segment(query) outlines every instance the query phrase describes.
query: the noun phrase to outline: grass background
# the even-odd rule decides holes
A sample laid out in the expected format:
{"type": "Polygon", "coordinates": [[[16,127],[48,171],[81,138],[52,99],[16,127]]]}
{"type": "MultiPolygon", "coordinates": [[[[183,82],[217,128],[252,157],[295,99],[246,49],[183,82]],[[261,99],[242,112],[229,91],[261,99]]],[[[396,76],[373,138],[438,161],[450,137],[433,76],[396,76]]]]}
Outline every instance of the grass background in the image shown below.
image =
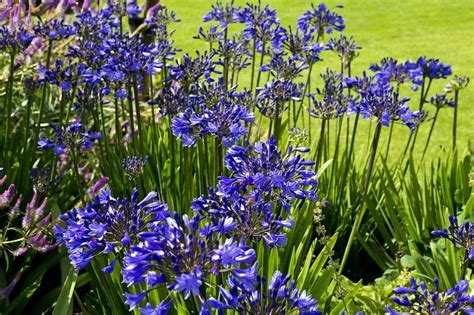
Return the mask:
{"type": "MultiPolygon", "coordinates": [[[[384,57],[392,57],[402,61],[407,59],[415,60],[420,56],[439,58],[441,62],[451,64],[454,74],[474,76],[474,1],[470,0],[443,1],[439,0],[382,1],[378,0],[340,0],[324,2],[330,7],[341,4],[345,7],[336,11],[345,18],[346,29],[343,34],[354,35],[357,45],[362,46],[359,57],[353,63],[353,74],[358,75],[372,63],[377,62],[384,57]]],[[[202,17],[210,8],[214,1],[198,0],[182,0],[178,1],[162,0],[163,4],[176,13],[181,22],[175,25],[176,31],[174,38],[177,46],[185,52],[192,53],[197,50],[203,51],[208,48],[205,43],[192,38],[197,32],[198,27],[206,24],[202,23],[202,17]]],[[[462,151],[466,150],[469,139],[474,141],[474,113],[473,109],[474,95],[474,81],[466,89],[460,92],[458,131],[458,145],[462,151]]],[[[442,110],[433,134],[428,156],[435,157],[451,146],[452,122],[453,111],[449,109],[442,110]]],[[[290,1],[274,0],[261,2],[277,10],[283,26],[296,25],[296,18],[311,7],[311,1],[297,0],[290,1]]],[[[400,125],[395,128],[391,153],[401,153],[409,133],[407,128],[400,125]]],[[[323,72],[327,66],[336,70],[340,67],[336,55],[331,52],[325,52],[322,57],[324,61],[318,64],[315,73],[323,72]]],[[[418,143],[418,155],[422,150],[431,124],[426,123],[421,127],[418,143]]],[[[408,89],[401,90],[403,95],[411,97],[410,104],[413,110],[418,108],[419,96],[408,89]]],[[[435,93],[441,93],[444,86],[448,80],[438,80],[433,83],[428,98],[435,93]]],[[[369,123],[365,122],[360,129],[361,138],[365,144],[367,138],[362,135],[368,133],[369,123]]],[[[313,86],[321,84],[319,75],[313,75],[313,86]]],[[[434,106],[425,103],[425,109],[430,110],[430,114],[434,115],[434,106]]],[[[366,150],[366,145],[357,145],[358,150],[362,153],[366,150]]],[[[314,121],[313,133],[317,131],[319,122],[314,121]]],[[[235,5],[245,6],[245,1],[235,1],[235,5]]],[[[388,134],[388,129],[384,128],[382,136],[388,134]]],[[[240,82],[247,85],[245,78],[240,82]]],[[[326,37],[325,42],[330,38],[326,37]]]]}

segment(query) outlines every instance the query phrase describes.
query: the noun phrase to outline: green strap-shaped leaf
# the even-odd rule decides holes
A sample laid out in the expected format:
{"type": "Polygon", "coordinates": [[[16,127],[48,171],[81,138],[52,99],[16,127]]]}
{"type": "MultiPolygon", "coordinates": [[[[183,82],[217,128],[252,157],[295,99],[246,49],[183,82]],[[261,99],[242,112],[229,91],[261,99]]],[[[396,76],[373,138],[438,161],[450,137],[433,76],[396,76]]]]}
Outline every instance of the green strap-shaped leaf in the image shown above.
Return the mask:
{"type": "Polygon", "coordinates": [[[55,315],[61,315],[68,314],[72,301],[73,294],[78,276],[78,271],[74,268],[71,265],[62,289],[58,298],[58,300],[52,314],[55,315]]]}

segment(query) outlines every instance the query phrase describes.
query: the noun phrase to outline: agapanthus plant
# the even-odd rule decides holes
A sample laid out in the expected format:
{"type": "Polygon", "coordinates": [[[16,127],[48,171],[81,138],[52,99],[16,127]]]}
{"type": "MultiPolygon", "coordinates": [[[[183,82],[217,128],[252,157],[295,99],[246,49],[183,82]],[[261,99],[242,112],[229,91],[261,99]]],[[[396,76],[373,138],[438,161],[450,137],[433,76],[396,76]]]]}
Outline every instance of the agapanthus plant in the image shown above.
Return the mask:
{"type": "Polygon", "coordinates": [[[310,94],[313,107],[308,110],[311,116],[323,119],[332,119],[344,115],[348,107],[353,107],[355,101],[349,96],[344,93],[343,78],[342,74],[327,69],[326,73],[320,74],[324,82],[324,87],[321,91],[317,90],[317,94],[321,95],[322,99],[319,101],[316,94],[310,94]]]}
{"type": "Polygon", "coordinates": [[[261,54],[266,54],[270,51],[281,51],[283,43],[286,38],[286,31],[280,24],[279,20],[276,15],[276,10],[270,9],[268,5],[263,6],[260,4],[255,4],[247,3],[245,7],[237,13],[238,22],[246,24],[243,33],[244,37],[254,42],[254,49],[261,54]]]}
{"type": "Polygon", "coordinates": [[[469,313],[473,311],[472,306],[474,302],[474,295],[469,295],[469,282],[464,280],[457,283],[455,287],[444,291],[439,291],[439,283],[438,279],[433,280],[434,289],[429,289],[427,285],[423,280],[418,283],[413,276],[410,280],[410,287],[397,287],[392,291],[399,296],[391,298],[395,303],[401,306],[402,312],[398,312],[389,307],[385,307],[390,314],[404,314],[407,312],[422,313],[439,315],[446,314],[453,314],[462,311],[469,313]]]}

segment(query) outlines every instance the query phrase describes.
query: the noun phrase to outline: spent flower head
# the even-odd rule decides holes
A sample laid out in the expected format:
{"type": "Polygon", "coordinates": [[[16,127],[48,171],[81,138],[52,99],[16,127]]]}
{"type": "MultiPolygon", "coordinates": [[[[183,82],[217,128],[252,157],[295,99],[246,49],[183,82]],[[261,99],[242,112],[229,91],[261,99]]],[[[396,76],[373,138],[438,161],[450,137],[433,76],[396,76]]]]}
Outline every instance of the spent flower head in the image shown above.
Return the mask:
{"type": "Polygon", "coordinates": [[[467,87],[470,81],[470,79],[468,76],[460,77],[456,75],[455,75],[453,79],[445,86],[444,90],[446,93],[450,93],[454,92],[459,91],[467,87]]]}

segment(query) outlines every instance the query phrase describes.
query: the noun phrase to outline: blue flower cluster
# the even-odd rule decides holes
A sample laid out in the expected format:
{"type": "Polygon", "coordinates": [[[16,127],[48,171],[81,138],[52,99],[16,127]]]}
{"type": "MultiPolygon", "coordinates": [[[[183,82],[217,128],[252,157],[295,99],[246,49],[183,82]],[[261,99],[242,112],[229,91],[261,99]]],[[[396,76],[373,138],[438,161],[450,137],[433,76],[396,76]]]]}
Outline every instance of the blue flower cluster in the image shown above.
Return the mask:
{"type": "Polygon", "coordinates": [[[38,147],[45,150],[53,148],[54,153],[60,155],[71,151],[72,150],[89,150],[93,147],[93,142],[97,141],[101,137],[100,133],[96,132],[87,131],[79,120],[78,120],[65,127],[61,128],[53,125],[51,127],[54,132],[54,138],[51,139],[41,136],[38,142],[38,147]]]}
{"type": "Polygon", "coordinates": [[[421,85],[423,82],[423,74],[421,69],[417,63],[413,63],[409,61],[403,62],[405,63],[400,63],[396,60],[392,58],[383,58],[379,64],[372,64],[369,69],[375,72],[375,77],[379,80],[385,82],[394,82],[399,85],[409,82],[413,83],[412,89],[416,90],[418,85],[421,85]]]}
{"type": "Polygon", "coordinates": [[[317,180],[315,172],[312,168],[314,162],[303,159],[299,153],[306,153],[310,148],[289,146],[287,153],[283,156],[278,149],[274,138],[270,137],[266,142],[259,142],[254,145],[248,143],[244,146],[234,146],[228,149],[225,159],[225,164],[228,170],[232,172],[232,176],[219,176],[218,192],[224,196],[231,197],[236,192],[242,195],[258,195],[265,201],[271,201],[282,206],[288,213],[291,207],[290,202],[294,199],[304,199],[308,198],[312,201],[316,201],[317,180]]]}
{"type": "Polygon", "coordinates": [[[356,45],[354,40],[352,36],[349,38],[342,34],[340,34],[339,39],[333,38],[330,39],[327,45],[327,48],[337,54],[340,59],[342,64],[343,64],[344,68],[348,68],[352,62],[358,55],[357,51],[361,49],[361,47],[356,45]]]}
{"type": "Polygon", "coordinates": [[[474,260],[474,224],[468,221],[466,221],[459,225],[458,220],[455,216],[449,214],[449,220],[450,224],[447,229],[436,230],[432,231],[432,235],[444,238],[452,242],[454,245],[465,249],[470,260],[474,260]]]}
{"type": "Polygon", "coordinates": [[[264,115],[270,117],[274,117],[275,113],[278,107],[281,116],[285,108],[284,107],[286,103],[292,100],[295,101],[301,101],[301,96],[302,92],[301,86],[294,82],[290,80],[286,79],[282,80],[277,79],[275,80],[266,82],[264,87],[257,88],[257,96],[256,105],[260,112],[264,115]]]}
{"type": "Polygon", "coordinates": [[[447,64],[442,63],[437,59],[432,58],[428,59],[425,57],[420,57],[416,63],[421,70],[424,78],[427,78],[431,80],[445,78],[452,74],[451,66],[447,64]]]}
{"type": "Polygon", "coordinates": [[[210,298],[208,302],[210,307],[223,312],[230,310],[240,313],[251,314],[291,314],[295,312],[299,314],[314,315],[323,314],[318,310],[317,301],[304,291],[299,291],[295,286],[294,281],[290,281],[290,276],[285,276],[277,270],[273,275],[266,288],[265,283],[256,273],[252,275],[254,282],[243,281],[234,276],[229,276],[227,280],[229,291],[220,286],[219,292],[222,299],[210,298]]]}
{"type": "Polygon", "coordinates": [[[347,109],[355,107],[355,100],[344,93],[343,75],[327,69],[326,73],[322,73],[321,76],[324,82],[324,87],[320,94],[322,94],[322,100],[318,100],[315,94],[310,94],[311,102],[314,107],[309,109],[309,112],[311,116],[324,119],[330,119],[340,117],[349,110],[347,109]]]}
{"type": "Polygon", "coordinates": [[[172,122],[172,128],[174,135],[181,139],[185,146],[193,146],[199,138],[211,135],[219,138],[227,148],[232,145],[247,133],[247,128],[244,123],[253,123],[255,119],[253,114],[245,105],[245,100],[247,97],[248,92],[237,93],[234,88],[226,90],[221,79],[217,83],[206,85],[200,85],[196,95],[192,94],[187,99],[188,103],[187,108],[173,117],[172,122]]]}
{"type": "Polygon", "coordinates": [[[462,280],[453,288],[451,288],[446,291],[439,291],[439,283],[438,279],[434,279],[434,290],[428,289],[426,283],[422,281],[418,284],[413,276],[410,280],[410,287],[398,287],[393,290],[398,297],[393,297],[392,300],[397,304],[404,307],[404,312],[398,312],[387,306],[387,311],[391,314],[405,314],[405,311],[424,314],[453,314],[462,311],[469,313],[473,312],[472,306],[474,302],[474,295],[468,295],[469,281],[462,280]]]}
{"type": "MultiPolygon", "coordinates": [[[[302,16],[298,18],[297,23],[299,29],[304,32],[308,32],[309,31],[317,33],[318,38],[322,39],[325,33],[330,34],[335,30],[341,32],[345,27],[344,20],[341,16],[334,12],[328,9],[324,3],[320,3],[317,7],[312,3],[312,10],[305,12],[302,16]]],[[[338,6],[339,8],[342,6],[338,6]]]]}
{"type": "MultiPolygon", "coordinates": [[[[157,194],[153,192],[148,194],[143,200],[138,201],[138,193],[136,189],[130,199],[119,199],[112,197],[109,189],[103,189],[92,202],[78,209],[74,209],[59,217],[65,224],[64,228],[59,225],[55,225],[55,234],[58,242],[65,245],[68,250],[70,260],[75,268],[82,269],[96,256],[102,254],[107,255],[131,246],[136,239],[139,232],[144,231],[146,221],[151,217],[159,218],[169,216],[169,212],[166,205],[156,200],[157,194]]],[[[111,272],[116,261],[112,261],[111,265],[107,266],[104,271],[111,272]]]]}
{"type": "Polygon", "coordinates": [[[407,104],[408,98],[399,99],[399,93],[385,80],[376,79],[375,77],[367,77],[364,72],[364,77],[354,79],[350,78],[346,78],[345,85],[350,88],[354,88],[359,94],[359,98],[355,107],[348,108],[350,113],[359,112],[362,117],[368,119],[372,117],[376,118],[378,122],[384,126],[389,126],[391,122],[400,121],[410,129],[414,130],[419,120],[421,113],[418,111],[412,111],[407,104]]]}

